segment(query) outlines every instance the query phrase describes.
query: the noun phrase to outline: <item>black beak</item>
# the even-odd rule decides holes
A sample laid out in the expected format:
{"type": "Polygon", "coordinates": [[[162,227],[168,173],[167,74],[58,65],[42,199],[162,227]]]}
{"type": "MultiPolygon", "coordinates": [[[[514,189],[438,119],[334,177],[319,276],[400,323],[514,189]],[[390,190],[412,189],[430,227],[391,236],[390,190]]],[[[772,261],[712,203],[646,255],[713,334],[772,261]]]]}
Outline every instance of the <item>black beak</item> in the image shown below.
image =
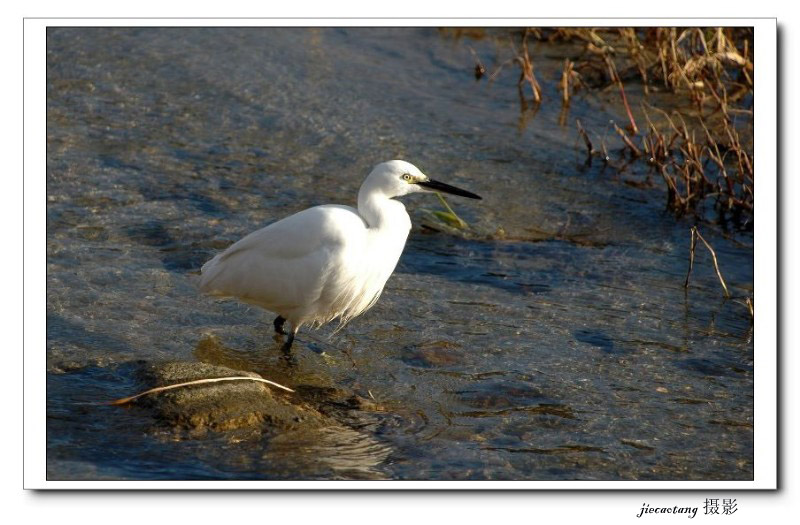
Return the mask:
{"type": "Polygon", "coordinates": [[[419,185],[431,190],[455,195],[479,200],[483,198],[466,190],[463,190],[447,184],[432,180],[422,182],[418,182],[419,185]]]}

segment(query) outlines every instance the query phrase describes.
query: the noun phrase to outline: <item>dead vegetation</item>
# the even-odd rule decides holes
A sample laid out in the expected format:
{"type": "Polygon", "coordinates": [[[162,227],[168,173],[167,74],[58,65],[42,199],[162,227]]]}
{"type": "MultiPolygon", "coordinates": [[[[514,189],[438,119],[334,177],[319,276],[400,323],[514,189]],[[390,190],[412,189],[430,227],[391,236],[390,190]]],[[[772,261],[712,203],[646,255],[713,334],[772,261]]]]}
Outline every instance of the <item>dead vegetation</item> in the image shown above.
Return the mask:
{"type": "MultiPolygon", "coordinates": [[[[707,249],[711,257],[716,274],[723,290],[725,299],[727,300],[733,298],[721,272],[716,252],[706,239],[701,235],[696,226],[693,226],[690,231],[691,235],[689,254],[689,266],[684,284],[684,288],[689,289],[691,273],[694,267],[695,253],[698,239],[702,242],[707,249]]],[[[744,305],[747,309],[752,323],[754,319],[754,307],[753,298],[749,296],[742,298],[735,298],[734,301],[744,305]]]]}
{"type": "MultiPolygon", "coordinates": [[[[649,186],[652,178],[662,180],[666,193],[666,208],[678,216],[694,216],[698,222],[715,223],[725,231],[752,231],[754,218],[753,123],[753,28],[646,28],[528,28],[507,33],[512,58],[499,63],[487,77],[491,83],[506,66],[519,67],[518,85],[522,112],[528,112],[528,93],[532,101],[532,116],[541,105],[549,103],[542,87],[550,80],[536,74],[536,51],[542,43],[562,44],[566,56],[559,76],[552,80],[561,105],[559,124],[566,125],[570,106],[580,93],[617,93],[627,121],[624,128],[612,121],[602,129],[587,129],[586,123],[575,119],[576,130],[586,149],[586,165],[590,167],[595,158],[618,173],[623,182],[633,186],[649,186]],[[627,94],[634,89],[643,101],[632,107],[627,94]]],[[[732,297],[720,270],[715,251],[694,225],[691,229],[690,261],[685,283],[688,289],[698,239],[708,250],[726,299],[732,297]]],[[[481,81],[488,69],[472,49],[477,79],[481,81]]],[[[454,35],[485,39],[488,33],[459,33],[454,35]]],[[[743,302],[753,319],[753,300],[747,296],[743,302]]]]}
{"type": "MultiPolygon", "coordinates": [[[[509,65],[516,65],[520,73],[518,83],[523,110],[527,109],[526,97],[532,99],[534,109],[547,102],[541,83],[548,81],[536,75],[535,42],[568,43],[572,54],[565,58],[560,78],[555,79],[562,106],[560,122],[565,125],[569,107],[578,91],[598,92],[617,91],[627,122],[624,128],[612,122],[607,129],[586,129],[586,123],[576,122],[577,131],[587,148],[587,164],[596,158],[621,173],[642,163],[665,184],[667,208],[679,216],[694,214],[717,223],[726,229],[751,230],[753,226],[754,185],[752,140],[743,140],[741,132],[752,124],[753,64],[752,57],[753,28],[529,28],[511,32],[509,46],[513,56],[498,65],[488,77],[491,82],[509,65]],[[661,109],[649,98],[656,92],[672,92],[678,108],[661,109]],[[645,101],[632,108],[627,92],[630,85],[643,92],[645,101]]],[[[482,78],[487,69],[472,49],[477,80],[482,78]]],[[[644,184],[635,180],[626,181],[632,185],[644,184]]]]}

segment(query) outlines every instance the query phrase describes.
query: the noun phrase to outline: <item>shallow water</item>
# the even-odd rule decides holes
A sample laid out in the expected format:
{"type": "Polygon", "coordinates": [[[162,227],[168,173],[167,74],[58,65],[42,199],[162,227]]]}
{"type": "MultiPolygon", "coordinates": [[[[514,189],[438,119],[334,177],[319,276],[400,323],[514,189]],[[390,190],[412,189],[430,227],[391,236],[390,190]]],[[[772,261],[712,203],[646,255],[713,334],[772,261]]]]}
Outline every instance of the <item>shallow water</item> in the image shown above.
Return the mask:
{"type": "MultiPolygon", "coordinates": [[[[555,480],[753,479],[753,334],[747,308],[737,300],[753,293],[753,235],[723,236],[708,224],[699,227],[715,248],[734,300],[725,301],[708,255],[699,250],[689,290],[684,289],[691,222],[663,212],[666,195],[661,183],[625,185],[624,178],[648,182],[645,168],[620,175],[599,163],[586,167],[574,119],[601,133],[609,119],[624,120],[615,92],[577,95],[562,126],[557,81],[568,45],[541,45],[533,52],[546,103],[521,111],[516,72],[511,66],[492,83],[474,81],[470,45],[489,64],[508,55],[506,38],[465,41],[433,29],[52,29],[48,31],[47,275],[48,479],[466,479],[555,480]],[[447,199],[472,228],[464,235],[432,230],[436,198],[417,195],[404,200],[415,226],[396,271],[376,307],[335,335],[332,326],[297,336],[294,366],[283,360],[268,313],[233,301],[218,301],[196,293],[197,274],[202,263],[246,233],[313,204],[351,203],[371,165],[392,158],[408,159],[431,176],[478,193],[485,200],[447,199]],[[195,360],[256,372],[288,385],[323,406],[332,404],[328,391],[346,391],[374,400],[380,409],[337,411],[342,427],[325,432],[224,432],[185,436],[157,426],[143,409],[87,405],[131,394],[140,388],[133,373],[136,361],[195,360]]],[[[633,107],[643,94],[629,85],[633,107]]]]}

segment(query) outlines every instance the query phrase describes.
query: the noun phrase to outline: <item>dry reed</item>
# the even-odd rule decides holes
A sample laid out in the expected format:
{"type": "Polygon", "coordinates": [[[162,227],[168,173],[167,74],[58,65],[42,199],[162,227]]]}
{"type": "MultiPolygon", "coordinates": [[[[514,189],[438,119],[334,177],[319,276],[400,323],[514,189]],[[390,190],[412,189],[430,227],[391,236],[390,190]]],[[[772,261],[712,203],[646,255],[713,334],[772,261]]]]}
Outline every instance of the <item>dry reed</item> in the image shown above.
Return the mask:
{"type": "Polygon", "coordinates": [[[227,377],[200,379],[186,382],[153,388],[142,392],[132,396],[118,399],[109,403],[111,405],[124,405],[144,396],[174,389],[195,385],[212,383],[225,381],[244,380],[248,380],[267,384],[293,393],[294,390],[272,381],[261,378],[246,376],[232,376],[227,377]]]}

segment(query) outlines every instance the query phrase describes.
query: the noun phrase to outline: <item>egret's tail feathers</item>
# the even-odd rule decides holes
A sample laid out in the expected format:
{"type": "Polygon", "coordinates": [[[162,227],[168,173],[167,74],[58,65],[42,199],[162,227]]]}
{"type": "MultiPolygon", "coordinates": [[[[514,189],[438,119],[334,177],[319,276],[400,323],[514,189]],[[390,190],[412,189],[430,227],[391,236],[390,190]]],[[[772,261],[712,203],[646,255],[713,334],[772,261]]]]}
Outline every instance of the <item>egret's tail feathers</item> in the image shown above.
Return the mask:
{"type": "Polygon", "coordinates": [[[217,256],[205,263],[201,269],[201,277],[199,287],[200,291],[205,293],[214,294],[215,291],[213,285],[214,282],[221,272],[218,263],[219,256],[217,256]]]}

